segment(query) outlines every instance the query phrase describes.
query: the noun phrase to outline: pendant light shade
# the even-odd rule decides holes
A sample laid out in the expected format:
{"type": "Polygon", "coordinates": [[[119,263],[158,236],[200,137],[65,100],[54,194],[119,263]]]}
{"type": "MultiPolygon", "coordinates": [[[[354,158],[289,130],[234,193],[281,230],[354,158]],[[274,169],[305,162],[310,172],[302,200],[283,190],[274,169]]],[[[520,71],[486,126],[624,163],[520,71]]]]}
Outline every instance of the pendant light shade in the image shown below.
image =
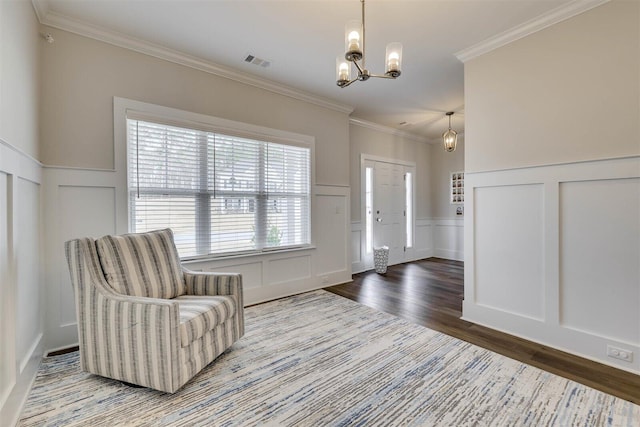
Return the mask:
{"type": "Polygon", "coordinates": [[[443,139],[444,147],[445,151],[450,152],[455,151],[457,144],[457,132],[451,128],[451,117],[455,112],[447,112],[446,114],[449,118],[449,126],[447,131],[443,133],[443,139]]]}

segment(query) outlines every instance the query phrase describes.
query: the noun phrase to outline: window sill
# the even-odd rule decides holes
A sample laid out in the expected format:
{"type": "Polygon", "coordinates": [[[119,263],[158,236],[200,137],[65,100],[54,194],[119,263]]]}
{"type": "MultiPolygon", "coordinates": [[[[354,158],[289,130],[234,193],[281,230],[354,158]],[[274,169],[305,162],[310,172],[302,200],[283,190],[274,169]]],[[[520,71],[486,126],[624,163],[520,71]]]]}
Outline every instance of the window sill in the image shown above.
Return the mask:
{"type": "Polygon", "coordinates": [[[218,261],[247,258],[290,253],[312,250],[316,249],[316,245],[310,245],[306,246],[289,248],[269,250],[256,252],[244,253],[237,254],[204,256],[196,258],[187,258],[181,259],[181,264],[187,266],[187,265],[205,262],[218,261]]]}

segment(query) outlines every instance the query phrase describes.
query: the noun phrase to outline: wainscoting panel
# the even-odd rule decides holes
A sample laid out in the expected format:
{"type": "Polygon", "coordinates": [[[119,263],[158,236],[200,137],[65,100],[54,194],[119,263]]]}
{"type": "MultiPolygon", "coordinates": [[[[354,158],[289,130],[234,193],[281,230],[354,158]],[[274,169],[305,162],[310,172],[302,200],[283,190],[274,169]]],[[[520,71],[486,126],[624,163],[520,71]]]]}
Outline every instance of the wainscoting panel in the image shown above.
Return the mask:
{"type": "Polygon", "coordinates": [[[42,167],[37,161],[5,141],[0,140],[0,348],[0,424],[12,425],[17,418],[43,354],[43,335],[44,331],[43,314],[46,308],[43,295],[45,289],[41,248],[43,244],[43,236],[41,224],[41,195],[42,167]]]}
{"type": "Polygon", "coordinates": [[[16,254],[16,282],[20,284],[17,289],[17,308],[18,318],[16,339],[17,343],[17,356],[20,366],[20,373],[24,370],[35,349],[40,343],[43,333],[43,316],[44,310],[42,281],[40,265],[42,261],[41,253],[40,200],[40,185],[23,178],[17,178],[17,209],[15,221],[17,226],[14,236],[14,250],[16,254]]]}
{"type": "Polygon", "coordinates": [[[544,229],[543,216],[543,185],[515,185],[511,186],[481,187],[475,189],[475,274],[475,300],[476,304],[525,316],[540,320],[544,317],[543,306],[544,283],[543,242],[544,229]],[[521,248],[516,252],[512,248],[521,248]]]}
{"type": "Polygon", "coordinates": [[[432,237],[433,256],[446,259],[462,261],[464,256],[464,224],[462,219],[436,219],[432,221],[431,233],[432,237]]]}
{"type": "Polygon", "coordinates": [[[15,300],[12,294],[13,288],[7,285],[13,282],[11,275],[9,253],[10,253],[8,224],[10,219],[9,180],[6,173],[0,172],[0,341],[2,345],[2,351],[0,351],[0,408],[4,404],[15,383],[16,376],[15,363],[15,346],[11,344],[15,342],[15,327],[14,304],[15,300]]]}
{"type": "Polygon", "coordinates": [[[64,251],[64,243],[68,240],[84,237],[91,237],[95,238],[114,233],[126,232],[126,223],[118,214],[117,179],[115,171],[93,170],[52,167],[44,167],[44,201],[46,245],[45,250],[47,286],[47,298],[49,302],[46,320],[47,329],[46,338],[46,348],[50,351],[68,347],[77,344],[77,329],[74,296],[64,251]]]}
{"type": "Polygon", "coordinates": [[[351,237],[351,246],[352,262],[354,265],[358,265],[363,262],[363,258],[361,241],[362,237],[362,230],[359,229],[361,222],[352,222],[351,237]]]}
{"type": "Polygon", "coordinates": [[[465,297],[463,305],[464,319],[547,345],[635,373],[640,375],[640,156],[498,171],[465,174],[465,297]],[[608,345],[633,352],[632,361],[624,361],[607,355],[608,345]]]}
{"type": "Polygon", "coordinates": [[[563,326],[640,345],[640,314],[638,307],[640,296],[640,178],[599,180],[576,182],[564,182],[560,184],[560,221],[561,225],[560,242],[560,280],[561,322],[563,326]],[[603,307],[613,308],[604,312],[603,307]],[[593,315],[602,311],[602,316],[593,315]]]}
{"type": "Polygon", "coordinates": [[[266,270],[267,285],[276,285],[294,281],[302,281],[311,278],[311,257],[307,255],[301,256],[294,256],[272,260],[267,263],[267,272],[266,270]]]}
{"type": "Polygon", "coordinates": [[[432,256],[432,252],[434,251],[434,221],[422,219],[416,221],[415,232],[415,246],[416,255],[421,259],[432,256]]]}
{"type": "Polygon", "coordinates": [[[349,246],[341,244],[338,246],[335,242],[344,242],[345,238],[348,234],[345,226],[349,215],[348,207],[349,199],[347,194],[336,195],[334,194],[316,194],[315,207],[316,217],[315,226],[317,230],[315,234],[315,243],[318,250],[318,254],[316,268],[319,275],[324,275],[335,272],[343,272],[350,269],[350,259],[349,246]]]}
{"type": "Polygon", "coordinates": [[[263,268],[263,263],[250,261],[246,263],[240,263],[216,267],[211,267],[207,270],[213,272],[225,273],[232,272],[242,274],[243,284],[244,291],[254,288],[262,286],[263,268]]]}
{"type": "Polygon", "coordinates": [[[59,306],[59,317],[56,324],[62,327],[71,326],[75,330],[76,316],[74,295],[64,253],[64,241],[84,237],[91,237],[95,238],[116,233],[115,216],[115,188],[111,187],[62,185],[57,188],[59,206],[64,209],[64,215],[59,215],[56,229],[59,243],[55,255],[59,262],[59,292],[58,296],[59,306]]]}

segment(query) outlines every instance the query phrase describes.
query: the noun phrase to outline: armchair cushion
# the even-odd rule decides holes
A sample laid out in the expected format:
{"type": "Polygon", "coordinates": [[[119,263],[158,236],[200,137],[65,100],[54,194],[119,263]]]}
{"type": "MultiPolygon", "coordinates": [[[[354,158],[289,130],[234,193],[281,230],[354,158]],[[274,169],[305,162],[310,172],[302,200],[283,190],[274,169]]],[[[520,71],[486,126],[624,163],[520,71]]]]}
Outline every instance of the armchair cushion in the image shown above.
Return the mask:
{"type": "Polygon", "coordinates": [[[173,232],[169,229],[143,233],[135,233],[116,236],[105,236],[97,240],[96,244],[105,278],[114,291],[121,294],[131,296],[169,299],[184,294],[186,288],[177,250],[173,241],[173,232]]]}
{"type": "Polygon", "coordinates": [[[206,296],[184,295],[173,299],[179,303],[180,332],[181,346],[186,347],[229,319],[236,313],[236,302],[231,296],[206,296]]]}

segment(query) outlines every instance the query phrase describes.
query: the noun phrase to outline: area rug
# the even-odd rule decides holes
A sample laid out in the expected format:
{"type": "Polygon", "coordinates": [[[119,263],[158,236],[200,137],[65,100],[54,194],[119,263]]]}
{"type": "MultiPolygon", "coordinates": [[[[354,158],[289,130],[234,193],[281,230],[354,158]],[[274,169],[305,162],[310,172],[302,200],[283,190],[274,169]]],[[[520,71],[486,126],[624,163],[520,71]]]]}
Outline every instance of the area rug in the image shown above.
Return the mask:
{"type": "Polygon", "coordinates": [[[246,335],[175,394],[167,394],[147,389],[132,388],[119,382],[80,372],[77,353],[45,358],[19,421],[20,426],[329,426],[640,426],[640,407],[633,404],[457,339],[405,321],[324,291],[315,291],[247,308],[246,313],[246,335]]]}

